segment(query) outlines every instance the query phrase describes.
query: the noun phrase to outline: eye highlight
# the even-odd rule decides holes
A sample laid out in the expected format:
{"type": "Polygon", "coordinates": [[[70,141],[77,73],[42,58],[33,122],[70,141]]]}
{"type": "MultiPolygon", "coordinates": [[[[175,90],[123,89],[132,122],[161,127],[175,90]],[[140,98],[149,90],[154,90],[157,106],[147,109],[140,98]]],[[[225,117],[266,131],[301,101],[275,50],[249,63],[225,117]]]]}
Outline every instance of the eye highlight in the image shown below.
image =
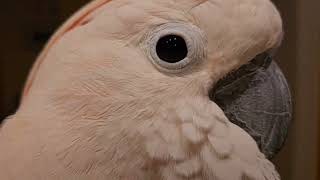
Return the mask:
{"type": "Polygon", "coordinates": [[[203,32],[197,27],[193,25],[184,23],[167,23],[157,27],[147,35],[146,41],[143,48],[147,53],[150,60],[159,70],[172,73],[180,72],[193,64],[201,62],[206,56],[206,48],[207,44],[205,36],[203,32]]]}
{"type": "Polygon", "coordinates": [[[188,50],[187,45],[185,41],[182,37],[175,35],[167,35],[161,38],[160,38],[157,44],[156,49],[158,57],[162,60],[169,63],[176,63],[182,60],[187,57],[188,53],[188,50]]]}

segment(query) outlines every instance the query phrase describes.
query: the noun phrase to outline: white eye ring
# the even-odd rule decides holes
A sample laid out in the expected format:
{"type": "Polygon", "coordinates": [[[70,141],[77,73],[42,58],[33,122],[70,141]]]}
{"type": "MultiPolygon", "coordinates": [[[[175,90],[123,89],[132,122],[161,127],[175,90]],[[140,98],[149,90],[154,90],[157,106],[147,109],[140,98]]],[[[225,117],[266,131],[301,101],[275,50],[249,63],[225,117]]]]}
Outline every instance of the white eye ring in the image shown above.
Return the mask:
{"type": "Polygon", "coordinates": [[[198,63],[206,57],[207,50],[206,49],[207,42],[204,33],[197,27],[193,25],[184,23],[167,23],[157,27],[147,35],[147,37],[144,49],[147,51],[147,55],[151,61],[156,67],[162,71],[174,73],[179,72],[184,69],[189,65],[193,64],[198,63]],[[169,35],[175,35],[180,37],[184,39],[187,46],[188,52],[186,57],[182,60],[178,62],[174,63],[170,63],[163,60],[159,58],[157,51],[157,45],[160,39],[169,35]]]}

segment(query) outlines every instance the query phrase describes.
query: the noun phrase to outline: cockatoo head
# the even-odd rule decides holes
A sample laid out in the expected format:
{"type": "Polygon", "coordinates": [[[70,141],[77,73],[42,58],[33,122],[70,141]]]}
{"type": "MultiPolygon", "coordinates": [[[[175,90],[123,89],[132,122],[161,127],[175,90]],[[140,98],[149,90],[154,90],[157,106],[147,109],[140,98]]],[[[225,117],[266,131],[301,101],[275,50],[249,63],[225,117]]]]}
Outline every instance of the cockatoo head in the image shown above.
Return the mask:
{"type": "Polygon", "coordinates": [[[37,109],[54,109],[70,117],[92,117],[103,123],[115,112],[120,109],[123,116],[134,116],[133,112],[149,107],[154,108],[164,106],[180,99],[198,97],[209,99],[217,103],[224,111],[231,121],[243,128],[256,139],[262,150],[266,155],[271,156],[278,150],[284,139],[290,115],[290,98],[285,80],[277,66],[270,61],[274,51],[279,46],[283,35],[281,18],[277,10],[269,0],[151,0],[147,1],[121,0],[105,1],[101,0],[92,3],[69,20],[51,40],[39,58],[29,78],[24,95],[21,111],[33,111],[37,109]],[[285,115],[277,115],[278,111],[288,113],[285,115]],[[112,114],[106,116],[105,110],[112,114]]]}

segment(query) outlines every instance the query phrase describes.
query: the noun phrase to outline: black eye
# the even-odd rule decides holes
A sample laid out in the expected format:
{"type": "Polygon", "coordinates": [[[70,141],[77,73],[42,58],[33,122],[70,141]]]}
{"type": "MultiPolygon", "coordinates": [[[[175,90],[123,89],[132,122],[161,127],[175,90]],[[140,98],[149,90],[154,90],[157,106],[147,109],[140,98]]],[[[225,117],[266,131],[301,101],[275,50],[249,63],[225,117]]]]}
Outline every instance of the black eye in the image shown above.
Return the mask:
{"type": "Polygon", "coordinates": [[[168,63],[176,63],[186,58],[188,54],[188,50],[186,42],[182,37],[175,35],[168,35],[159,39],[158,43],[157,41],[156,50],[157,54],[160,59],[168,63]]]}
{"type": "Polygon", "coordinates": [[[188,70],[191,65],[197,64],[201,61],[206,58],[207,53],[206,48],[207,43],[205,34],[197,27],[190,24],[178,23],[168,23],[157,26],[153,30],[146,34],[144,43],[141,44],[143,49],[140,49],[146,53],[148,58],[157,69],[164,73],[173,73],[173,74],[188,70]]]}

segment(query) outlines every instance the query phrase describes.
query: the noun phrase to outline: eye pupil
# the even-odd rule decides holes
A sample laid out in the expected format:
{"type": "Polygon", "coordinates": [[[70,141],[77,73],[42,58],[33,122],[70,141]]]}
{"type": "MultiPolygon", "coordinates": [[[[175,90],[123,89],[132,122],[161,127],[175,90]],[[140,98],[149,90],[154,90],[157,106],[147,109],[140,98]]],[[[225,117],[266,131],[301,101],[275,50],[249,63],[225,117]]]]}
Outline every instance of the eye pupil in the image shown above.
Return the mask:
{"type": "Polygon", "coordinates": [[[188,50],[187,45],[185,41],[182,37],[175,35],[168,35],[159,39],[159,40],[156,47],[156,51],[159,58],[164,61],[170,63],[176,63],[186,58],[188,54],[188,50]]]}

